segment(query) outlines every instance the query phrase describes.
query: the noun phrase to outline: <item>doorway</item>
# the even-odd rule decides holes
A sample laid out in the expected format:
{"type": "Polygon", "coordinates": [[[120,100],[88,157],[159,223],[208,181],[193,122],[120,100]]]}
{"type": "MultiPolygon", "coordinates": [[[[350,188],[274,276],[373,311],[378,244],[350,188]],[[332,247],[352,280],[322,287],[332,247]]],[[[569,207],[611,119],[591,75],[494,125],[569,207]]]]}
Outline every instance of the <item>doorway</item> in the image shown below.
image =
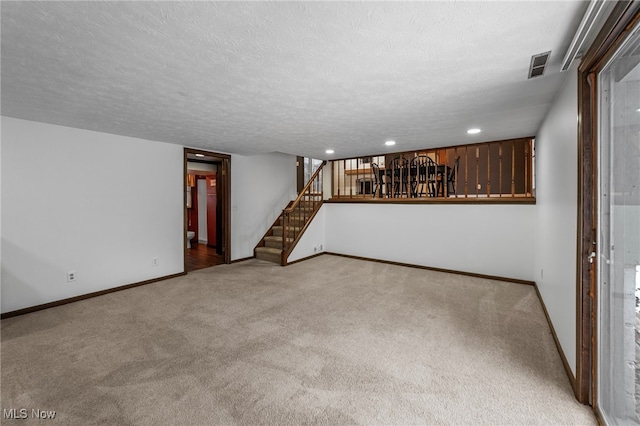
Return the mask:
{"type": "Polygon", "coordinates": [[[579,67],[579,181],[578,292],[576,393],[579,400],[592,405],[603,425],[640,425],[640,297],[640,250],[640,3],[619,1],[579,67]]]}
{"type": "Polygon", "coordinates": [[[185,222],[184,226],[185,238],[184,248],[185,252],[185,272],[196,270],[230,262],[230,156],[221,154],[186,148],[184,152],[185,209],[185,222]]]}

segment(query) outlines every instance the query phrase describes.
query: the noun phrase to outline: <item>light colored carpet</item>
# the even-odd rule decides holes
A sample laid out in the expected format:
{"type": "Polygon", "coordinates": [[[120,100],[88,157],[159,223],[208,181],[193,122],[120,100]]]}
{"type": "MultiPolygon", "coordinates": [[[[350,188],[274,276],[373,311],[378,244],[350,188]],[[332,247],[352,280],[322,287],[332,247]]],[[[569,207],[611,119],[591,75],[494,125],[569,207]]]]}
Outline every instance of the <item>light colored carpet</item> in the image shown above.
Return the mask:
{"type": "Polygon", "coordinates": [[[55,421],[24,420],[19,424],[110,425],[262,424],[463,425],[533,424],[596,425],[592,411],[575,400],[533,287],[325,255],[283,268],[259,259],[197,271],[186,276],[1,321],[2,408],[56,410],[55,421]]]}

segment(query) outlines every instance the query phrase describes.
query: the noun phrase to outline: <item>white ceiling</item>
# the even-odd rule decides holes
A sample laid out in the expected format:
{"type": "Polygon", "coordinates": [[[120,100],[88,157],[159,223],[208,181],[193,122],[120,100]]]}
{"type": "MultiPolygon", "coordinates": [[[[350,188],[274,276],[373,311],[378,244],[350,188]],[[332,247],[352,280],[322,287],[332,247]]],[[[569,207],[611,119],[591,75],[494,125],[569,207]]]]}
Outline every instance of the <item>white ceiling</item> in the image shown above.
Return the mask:
{"type": "Polygon", "coordinates": [[[357,2],[1,2],[1,102],[2,115],[231,153],[251,154],[275,151],[326,159],[325,148],[335,148],[335,158],[535,135],[566,74],[559,73],[560,63],[587,6],[583,1],[357,2]],[[539,79],[526,80],[531,56],[552,50],[547,74],[539,79]],[[470,136],[465,133],[470,126],[483,128],[479,135],[470,136]],[[388,138],[398,141],[393,149],[382,146],[388,138]]]}

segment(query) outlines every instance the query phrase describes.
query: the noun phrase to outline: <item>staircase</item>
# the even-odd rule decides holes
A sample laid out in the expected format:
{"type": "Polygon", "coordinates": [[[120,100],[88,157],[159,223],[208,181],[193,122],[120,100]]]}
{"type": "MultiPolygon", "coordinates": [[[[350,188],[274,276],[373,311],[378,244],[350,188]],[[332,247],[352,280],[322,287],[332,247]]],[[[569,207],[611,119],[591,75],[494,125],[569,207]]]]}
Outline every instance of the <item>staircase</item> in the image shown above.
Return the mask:
{"type": "Polygon", "coordinates": [[[287,236],[283,239],[284,229],[283,218],[284,212],[281,214],[255,249],[255,257],[259,259],[265,260],[280,264],[283,264],[283,241],[285,248],[292,246],[296,235],[301,236],[302,234],[301,230],[305,228],[308,222],[310,222],[313,211],[313,206],[312,202],[306,201],[302,206],[304,214],[300,217],[291,217],[287,229],[287,236]]]}
{"type": "Polygon", "coordinates": [[[285,266],[289,255],[301,237],[311,221],[323,203],[322,180],[322,169],[327,162],[323,162],[298,196],[296,200],[290,202],[254,249],[254,256],[259,259],[276,263],[285,266]]]}

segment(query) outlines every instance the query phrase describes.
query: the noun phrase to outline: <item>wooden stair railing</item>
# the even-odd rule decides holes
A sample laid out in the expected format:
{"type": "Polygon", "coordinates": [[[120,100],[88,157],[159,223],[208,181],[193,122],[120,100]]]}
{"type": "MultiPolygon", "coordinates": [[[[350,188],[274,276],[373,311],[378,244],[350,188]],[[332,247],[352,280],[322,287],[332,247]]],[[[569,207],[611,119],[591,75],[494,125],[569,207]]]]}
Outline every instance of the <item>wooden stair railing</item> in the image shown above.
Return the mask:
{"type": "Polygon", "coordinates": [[[322,170],[328,161],[323,161],[302,190],[292,204],[283,210],[282,219],[283,230],[282,235],[282,256],[281,265],[285,267],[289,255],[296,245],[321,206],[324,198],[323,189],[323,177],[322,170]]]}
{"type": "Polygon", "coordinates": [[[281,264],[283,266],[287,266],[287,259],[321,206],[323,202],[323,182],[322,169],[328,163],[324,161],[318,168],[295,200],[290,202],[273,224],[267,231],[254,250],[254,257],[281,264]]]}

